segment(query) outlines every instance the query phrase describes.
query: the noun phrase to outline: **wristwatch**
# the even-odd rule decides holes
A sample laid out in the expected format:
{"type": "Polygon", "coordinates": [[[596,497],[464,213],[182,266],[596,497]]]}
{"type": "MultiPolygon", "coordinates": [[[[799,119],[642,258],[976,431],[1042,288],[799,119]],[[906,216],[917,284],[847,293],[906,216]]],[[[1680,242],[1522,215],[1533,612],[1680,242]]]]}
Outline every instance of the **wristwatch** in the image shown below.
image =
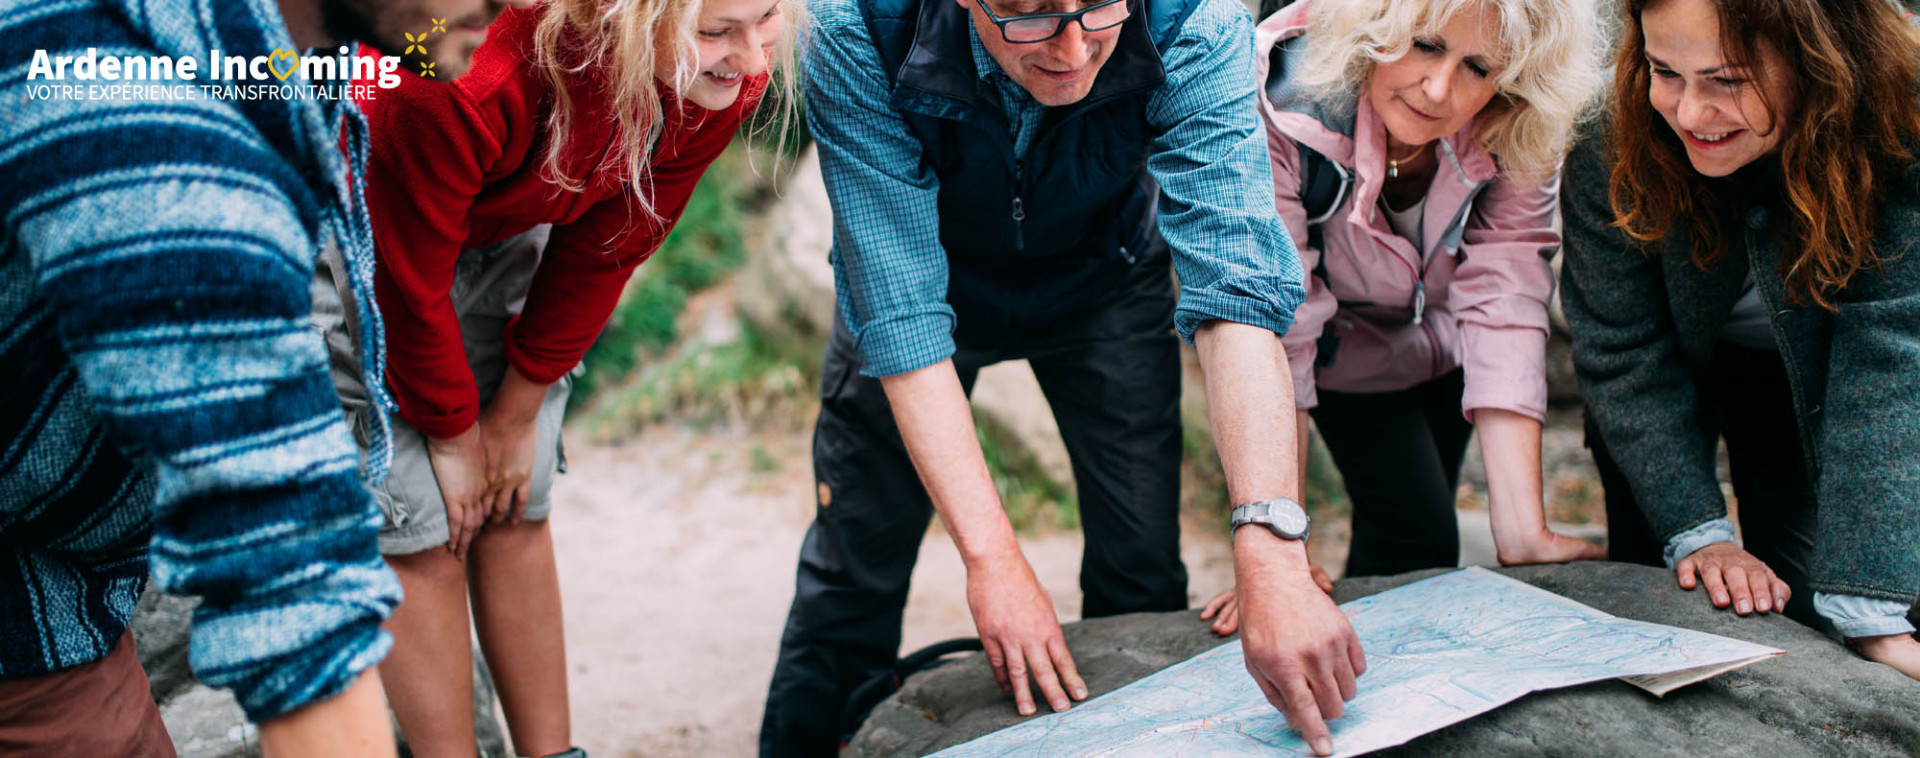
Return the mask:
{"type": "Polygon", "coordinates": [[[1310,520],[1300,503],[1288,498],[1274,498],[1240,505],[1234,508],[1231,515],[1231,526],[1233,531],[1244,525],[1257,524],[1265,527],[1281,538],[1292,540],[1305,540],[1310,532],[1310,520]]]}

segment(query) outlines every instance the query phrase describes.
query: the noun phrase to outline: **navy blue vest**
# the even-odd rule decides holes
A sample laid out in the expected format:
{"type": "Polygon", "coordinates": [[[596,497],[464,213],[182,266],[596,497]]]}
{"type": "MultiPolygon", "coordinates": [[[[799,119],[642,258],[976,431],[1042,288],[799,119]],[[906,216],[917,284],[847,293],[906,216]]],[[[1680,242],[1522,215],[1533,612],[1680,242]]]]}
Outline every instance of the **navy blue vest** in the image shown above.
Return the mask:
{"type": "Polygon", "coordinates": [[[940,238],[950,264],[949,302],[960,315],[962,333],[994,328],[983,317],[1013,328],[1062,316],[1112,290],[1133,264],[1166,266],[1166,247],[1156,228],[1157,186],[1145,167],[1154,133],[1144,117],[1147,103],[1165,80],[1159,46],[1172,40],[1199,0],[1129,0],[1134,10],[1086,99],[1069,106],[1048,109],[1024,160],[1016,159],[1012,133],[997,89],[980,79],[972,58],[968,11],[952,0],[866,0],[860,7],[894,89],[891,104],[923,147],[923,160],[939,177],[940,238]]]}

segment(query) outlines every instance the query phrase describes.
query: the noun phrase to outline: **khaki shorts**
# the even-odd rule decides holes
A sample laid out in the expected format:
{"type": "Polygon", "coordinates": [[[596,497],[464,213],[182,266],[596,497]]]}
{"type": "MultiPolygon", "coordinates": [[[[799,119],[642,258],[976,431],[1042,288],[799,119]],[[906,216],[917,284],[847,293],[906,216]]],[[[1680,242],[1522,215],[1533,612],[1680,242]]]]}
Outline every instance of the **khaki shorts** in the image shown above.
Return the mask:
{"type": "MultiPolygon", "coordinates": [[[[451,291],[469,363],[484,406],[492,397],[507,369],[503,340],[505,324],[521,311],[550,228],[543,226],[498,244],[461,253],[451,291]]],[[[382,554],[409,554],[445,545],[450,537],[445,502],[430,463],[426,436],[391,414],[393,460],[385,484],[370,488],[386,520],[378,537],[382,554]]],[[[346,280],[334,274],[344,270],[336,251],[321,258],[313,285],[315,326],[327,338],[333,379],[350,423],[364,453],[371,409],[360,375],[354,334],[358,326],[340,303],[346,280]]],[[[534,521],[546,520],[551,510],[550,495],[554,477],[567,469],[561,435],[564,411],[574,378],[583,370],[580,365],[551,387],[537,415],[535,457],[524,519],[534,521]]]]}

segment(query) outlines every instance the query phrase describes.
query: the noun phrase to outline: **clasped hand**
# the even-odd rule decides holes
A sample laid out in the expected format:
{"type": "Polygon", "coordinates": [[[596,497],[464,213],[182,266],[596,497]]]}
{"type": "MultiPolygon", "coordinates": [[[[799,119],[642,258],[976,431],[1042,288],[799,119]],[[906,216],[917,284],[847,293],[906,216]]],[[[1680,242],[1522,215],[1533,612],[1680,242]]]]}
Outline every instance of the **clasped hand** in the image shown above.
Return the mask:
{"type": "Polygon", "coordinates": [[[519,521],[527,507],[536,442],[536,416],[508,417],[489,408],[472,427],[451,439],[428,439],[429,459],[445,504],[449,535],[446,549],[463,560],[472,541],[484,525],[519,521]]]}

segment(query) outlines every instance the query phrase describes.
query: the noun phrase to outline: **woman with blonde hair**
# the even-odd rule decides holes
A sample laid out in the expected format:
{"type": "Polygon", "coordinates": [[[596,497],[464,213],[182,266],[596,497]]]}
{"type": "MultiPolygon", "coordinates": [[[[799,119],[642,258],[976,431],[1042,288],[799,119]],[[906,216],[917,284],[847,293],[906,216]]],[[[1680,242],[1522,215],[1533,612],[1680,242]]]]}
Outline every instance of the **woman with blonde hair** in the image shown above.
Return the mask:
{"type": "Polygon", "coordinates": [[[379,263],[374,277],[389,344],[388,378],[396,401],[393,474],[377,497],[386,518],[379,542],[407,597],[390,622],[396,645],[382,666],[388,697],[415,755],[475,755],[468,605],[519,756],[584,755],[571,745],[560,592],[547,518],[552,477],[566,467],[558,436],[572,373],[603,328],[632,272],[661,244],[709,164],[725,149],[770,82],[770,70],[791,54],[799,0],[553,0],[531,10],[509,10],[494,26],[468,74],[449,86],[414,79],[364,102],[373,139],[367,190],[379,263]]]}
{"type": "MultiPolygon", "coordinates": [[[[1344,478],[1353,506],[1353,533],[1347,575],[1387,574],[1457,564],[1459,547],[1453,502],[1465,445],[1476,428],[1487,467],[1495,541],[1503,564],[1602,558],[1601,548],[1548,531],[1543,518],[1539,439],[1546,408],[1544,361],[1552,278],[1549,262],[1560,240],[1552,225],[1558,164],[1579,111],[1600,81],[1593,6],[1586,0],[1301,0],[1265,18],[1255,33],[1278,208],[1310,273],[1306,300],[1284,338],[1303,436],[1311,414],[1344,478]]],[[[1223,634],[1236,625],[1231,592],[1208,604],[1223,634]]]]}
{"type": "Polygon", "coordinates": [[[1614,559],[1666,566],[1683,589],[1701,588],[1710,604],[1743,615],[1778,612],[1836,635],[1864,656],[1920,680],[1920,650],[1909,615],[1920,586],[1920,259],[1913,252],[1920,224],[1920,35],[1887,0],[1628,0],[1607,117],[1580,140],[1566,163],[1564,306],[1572,330],[1575,367],[1590,409],[1589,442],[1605,484],[1614,559]],[[1740,529],[1737,533],[1717,476],[1716,447],[1724,439],[1740,529]]]}

